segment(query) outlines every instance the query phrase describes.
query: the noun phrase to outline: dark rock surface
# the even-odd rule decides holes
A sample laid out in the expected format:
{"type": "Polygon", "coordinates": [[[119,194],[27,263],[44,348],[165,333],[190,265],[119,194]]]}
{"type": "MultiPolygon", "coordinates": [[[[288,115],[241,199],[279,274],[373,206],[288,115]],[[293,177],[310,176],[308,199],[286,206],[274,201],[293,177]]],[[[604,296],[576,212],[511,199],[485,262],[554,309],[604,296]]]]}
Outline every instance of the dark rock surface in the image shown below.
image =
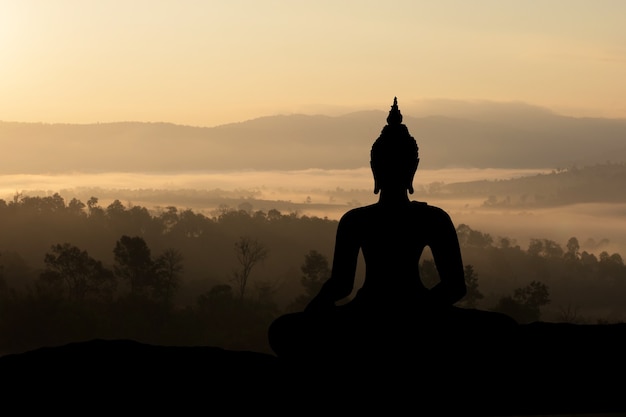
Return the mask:
{"type": "Polygon", "coordinates": [[[450,338],[423,340],[416,337],[411,345],[392,346],[376,352],[365,349],[348,361],[317,361],[313,358],[299,363],[286,363],[272,355],[250,351],[234,351],[208,346],[158,346],[127,340],[90,340],[0,357],[0,367],[5,405],[24,395],[33,400],[19,403],[23,412],[36,404],[61,411],[84,410],[85,404],[100,410],[161,411],[175,407],[178,414],[227,414],[267,412],[276,415],[330,414],[379,411],[421,415],[477,415],[492,416],[589,414],[598,415],[626,412],[626,324],[586,325],[538,322],[519,326],[519,331],[507,338],[496,335],[490,340],[461,340],[450,338]]]}

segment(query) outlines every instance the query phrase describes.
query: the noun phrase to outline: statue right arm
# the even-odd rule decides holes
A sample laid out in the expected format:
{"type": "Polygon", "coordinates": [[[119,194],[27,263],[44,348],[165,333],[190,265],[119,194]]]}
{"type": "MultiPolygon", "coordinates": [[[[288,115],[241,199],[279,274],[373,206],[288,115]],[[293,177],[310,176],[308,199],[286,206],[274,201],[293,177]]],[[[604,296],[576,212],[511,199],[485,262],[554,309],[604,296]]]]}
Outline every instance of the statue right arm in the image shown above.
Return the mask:
{"type": "Polygon", "coordinates": [[[304,311],[335,306],[336,302],[345,298],[350,295],[353,289],[358,257],[360,246],[358,241],[355,220],[355,216],[348,212],[339,220],[336,236],[332,268],[330,277],[323,285],[320,291],[310,302],[304,311]]]}

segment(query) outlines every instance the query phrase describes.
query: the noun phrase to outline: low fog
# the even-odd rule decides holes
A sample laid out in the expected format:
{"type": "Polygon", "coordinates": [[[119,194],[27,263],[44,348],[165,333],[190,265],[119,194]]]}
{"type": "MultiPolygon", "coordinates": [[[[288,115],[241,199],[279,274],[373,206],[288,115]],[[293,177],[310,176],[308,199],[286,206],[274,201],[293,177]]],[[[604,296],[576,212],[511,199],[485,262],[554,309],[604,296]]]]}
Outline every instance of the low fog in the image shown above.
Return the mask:
{"type": "MultiPolygon", "coordinates": [[[[209,215],[222,206],[267,211],[274,208],[282,211],[337,220],[349,208],[375,202],[377,198],[373,193],[373,183],[369,167],[349,170],[248,171],[144,174],[140,173],[115,173],[59,175],[0,175],[0,198],[10,201],[19,193],[26,196],[49,196],[59,192],[67,201],[74,197],[84,202],[94,196],[98,197],[101,205],[105,206],[117,199],[128,206],[142,206],[156,212],[170,206],[192,210],[209,215]]],[[[573,235],[579,239],[582,249],[595,253],[603,251],[626,253],[626,224],[623,220],[626,210],[626,202],[620,203],[585,202],[585,196],[580,196],[580,202],[547,207],[522,207],[518,205],[503,207],[490,207],[486,205],[489,195],[478,192],[462,197],[437,191],[451,184],[456,186],[483,181],[491,182],[524,178],[551,177],[549,169],[441,169],[437,170],[418,170],[414,183],[415,191],[411,198],[442,207],[449,212],[456,224],[465,224],[493,236],[514,239],[521,247],[526,247],[530,238],[547,238],[563,244],[573,235]]],[[[516,182],[508,182],[509,193],[515,194],[516,182]]]]}

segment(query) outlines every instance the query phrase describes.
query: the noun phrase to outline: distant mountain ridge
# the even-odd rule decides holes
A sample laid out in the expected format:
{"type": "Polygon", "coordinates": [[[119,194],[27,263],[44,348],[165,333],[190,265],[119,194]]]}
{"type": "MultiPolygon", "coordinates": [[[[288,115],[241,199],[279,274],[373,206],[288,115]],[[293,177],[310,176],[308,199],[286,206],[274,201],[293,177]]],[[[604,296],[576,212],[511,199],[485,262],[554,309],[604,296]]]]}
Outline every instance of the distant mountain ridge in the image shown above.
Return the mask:
{"type": "MultiPolygon", "coordinates": [[[[387,111],[371,110],[336,116],[312,115],[276,115],[213,127],[196,127],[167,123],[127,122],[92,124],[55,124],[0,122],[0,141],[5,157],[0,167],[0,174],[45,174],[75,172],[173,172],[192,171],[332,169],[349,169],[368,166],[370,145],[377,138],[386,122],[387,111]]],[[[509,106],[493,106],[486,112],[462,115],[428,115],[414,117],[403,111],[404,122],[418,142],[422,168],[430,169],[457,167],[480,168],[552,168],[599,163],[626,161],[626,119],[577,118],[562,116],[527,105],[509,106]]]]}

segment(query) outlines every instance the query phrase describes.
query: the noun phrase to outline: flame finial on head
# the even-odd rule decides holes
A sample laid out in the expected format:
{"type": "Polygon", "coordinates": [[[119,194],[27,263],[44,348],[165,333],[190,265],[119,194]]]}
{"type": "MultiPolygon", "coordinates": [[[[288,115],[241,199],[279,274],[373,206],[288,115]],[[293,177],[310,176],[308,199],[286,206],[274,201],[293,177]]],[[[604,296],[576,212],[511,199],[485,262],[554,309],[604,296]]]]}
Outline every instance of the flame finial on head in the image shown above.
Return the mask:
{"type": "Polygon", "coordinates": [[[394,97],[394,101],[388,116],[387,118],[387,122],[389,125],[396,124],[401,124],[402,122],[402,116],[397,104],[397,97],[394,97]]]}

